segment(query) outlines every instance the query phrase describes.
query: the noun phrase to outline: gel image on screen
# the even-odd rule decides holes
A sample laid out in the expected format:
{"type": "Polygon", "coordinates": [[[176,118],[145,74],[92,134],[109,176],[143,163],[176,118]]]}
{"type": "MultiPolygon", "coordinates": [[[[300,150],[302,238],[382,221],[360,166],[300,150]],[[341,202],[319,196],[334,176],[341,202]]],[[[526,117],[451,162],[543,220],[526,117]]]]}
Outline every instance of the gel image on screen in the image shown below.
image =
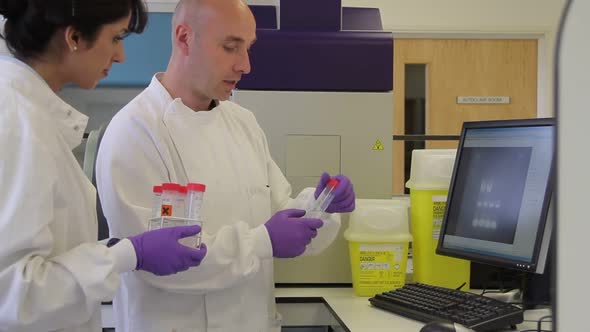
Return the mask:
{"type": "Polygon", "coordinates": [[[448,234],[487,241],[510,244],[514,241],[515,234],[532,151],[532,147],[465,147],[462,153],[458,173],[469,175],[456,179],[455,193],[458,202],[463,202],[461,207],[453,209],[449,217],[448,234]]]}

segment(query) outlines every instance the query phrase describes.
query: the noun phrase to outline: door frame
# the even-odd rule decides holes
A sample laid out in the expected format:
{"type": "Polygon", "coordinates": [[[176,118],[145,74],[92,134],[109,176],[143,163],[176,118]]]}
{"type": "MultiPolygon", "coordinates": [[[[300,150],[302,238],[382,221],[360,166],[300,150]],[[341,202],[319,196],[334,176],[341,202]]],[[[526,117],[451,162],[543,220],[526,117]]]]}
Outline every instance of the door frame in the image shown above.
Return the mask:
{"type": "MultiPolygon", "coordinates": [[[[537,41],[537,117],[550,117],[554,116],[553,107],[553,87],[552,82],[553,74],[552,65],[554,52],[548,48],[554,44],[549,41],[554,36],[549,28],[544,28],[533,31],[525,32],[478,32],[428,31],[424,32],[418,31],[392,31],[395,49],[395,39],[533,39],[537,41]]],[[[392,146],[393,161],[392,192],[395,196],[401,194],[403,190],[396,181],[400,171],[404,167],[403,158],[396,160],[396,153],[400,148],[403,152],[402,141],[394,142],[392,146]]],[[[403,130],[403,113],[401,116],[394,106],[393,125],[393,131],[392,135],[404,135],[403,130]]],[[[393,90],[395,91],[395,77],[393,90]]],[[[394,76],[396,70],[394,65],[394,76]]]]}

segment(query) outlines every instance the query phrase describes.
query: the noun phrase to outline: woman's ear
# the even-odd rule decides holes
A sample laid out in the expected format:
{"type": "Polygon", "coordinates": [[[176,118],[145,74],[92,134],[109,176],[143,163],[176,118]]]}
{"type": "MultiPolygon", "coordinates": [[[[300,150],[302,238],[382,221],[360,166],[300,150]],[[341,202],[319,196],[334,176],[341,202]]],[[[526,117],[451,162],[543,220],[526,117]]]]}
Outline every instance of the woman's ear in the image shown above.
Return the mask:
{"type": "Polygon", "coordinates": [[[73,52],[77,51],[80,38],[80,34],[79,33],[76,29],[71,26],[69,26],[64,30],[64,34],[65,42],[70,51],[73,52]]]}

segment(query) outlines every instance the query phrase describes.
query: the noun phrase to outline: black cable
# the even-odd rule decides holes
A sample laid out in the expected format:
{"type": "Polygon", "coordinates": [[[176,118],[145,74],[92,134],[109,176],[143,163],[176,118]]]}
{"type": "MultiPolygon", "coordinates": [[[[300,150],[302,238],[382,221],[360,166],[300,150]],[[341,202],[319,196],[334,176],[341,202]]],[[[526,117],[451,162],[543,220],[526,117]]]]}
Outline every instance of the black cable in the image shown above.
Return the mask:
{"type": "Polygon", "coordinates": [[[536,329],[532,329],[522,330],[518,332],[553,332],[553,330],[549,330],[543,329],[541,327],[542,323],[550,323],[554,322],[552,320],[548,321],[544,321],[547,320],[545,319],[552,318],[552,315],[547,315],[542,317],[537,320],[537,327],[536,329]]]}
{"type": "Polygon", "coordinates": [[[541,301],[528,301],[526,302],[508,302],[508,304],[516,305],[520,305],[524,307],[525,309],[529,309],[537,307],[546,307],[551,306],[551,302],[541,301]]]}
{"type": "MultiPolygon", "coordinates": [[[[554,332],[550,330],[541,329],[541,325],[545,319],[552,318],[551,314],[542,317],[537,320],[537,329],[530,329],[518,331],[521,332],[554,332]]],[[[501,289],[499,290],[489,291],[484,288],[481,295],[488,293],[506,293],[511,291],[514,289],[504,289],[503,284],[503,278],[501,277],[499,278],[501,289]]],[[[518,302],[511,302],[507,304],[518,305],[523,305],[526,303],[518,302]]],[[[467,284],[464,281],[460,286],[454,290],[460,290],[467,284]]],[[[523,272],[520,276],[524,276],[523,272]]],[[[545,321],[548,322],[553,322],[551,321],[545,321]]],[[[520,275],[515,275],[518,276],[520,275]]]]}
{"type": "MultiPolygon", "coordinates": [[[[538,320],[537,329],[537,330],[541,331],[541,325],[545,319],[550,318],[552,319],[552,315],[547,315],[542,317],[538,320]]],[[[546,321],[548,322],[552,322],[552,320],[550,321],[546,321]]]]}

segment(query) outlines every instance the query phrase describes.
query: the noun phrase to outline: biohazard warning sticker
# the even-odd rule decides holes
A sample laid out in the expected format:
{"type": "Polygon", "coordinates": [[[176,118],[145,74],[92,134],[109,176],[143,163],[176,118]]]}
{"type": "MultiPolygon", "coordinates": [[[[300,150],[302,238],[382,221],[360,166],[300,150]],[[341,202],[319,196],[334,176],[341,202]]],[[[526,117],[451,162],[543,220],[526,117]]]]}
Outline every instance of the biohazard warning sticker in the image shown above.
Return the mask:
{"type": "Polygon", "coordinates": [[[404,284],[405,276],[405,265],[407,254],[407,245],[397,244],[361,244],[359,247],[359,277],[358,284],[359,288],[364,289],[384,288],[391,289],[400,287],[404,284]]]}
{"type": "Polygon", "coordinates": [[[440,235],[442,223],[444,218],[445,209],[447,200],[447,195],[436,195],[432,196],[433,206],[433,239],[438,241],[440,235]]]}
{"type": "Polygon", "coordinates": [[[378,138],[372,148],[372,150],[384,150],[384,146],[383,145],[379,139],[378,138]]]}

